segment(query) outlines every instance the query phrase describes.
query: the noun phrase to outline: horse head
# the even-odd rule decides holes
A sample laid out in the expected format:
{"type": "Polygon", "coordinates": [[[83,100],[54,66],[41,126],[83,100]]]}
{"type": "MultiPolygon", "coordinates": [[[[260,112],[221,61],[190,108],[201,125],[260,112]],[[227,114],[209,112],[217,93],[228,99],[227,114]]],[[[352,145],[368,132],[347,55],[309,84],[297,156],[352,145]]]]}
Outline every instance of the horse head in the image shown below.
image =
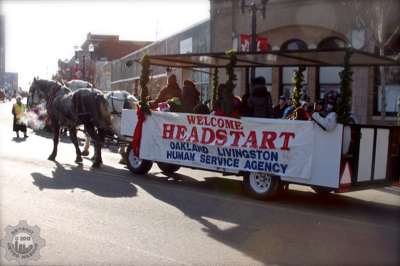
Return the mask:
{"type": "Polygon", "coordinates": [[[134,96],[129,93],[125,91],[111,91],[106,94],[106,98],[108,102],[108,106],[110,113],[116,115],[120,115],[122,111],[122,109],[135,109],[138,102],[138,100],[134,96]]]}
{"type": "Polygon", "coordinates": [[[104,96],[103,94],[98,94],[97,96],[96,94],[96,99],[98,111],[98,121],[99,127],[105,129],[112,130],[112,125],[111,114],[108,109],[108,102],[104,96]]]}
{"type": "Polygon", "coordinates": [[[47,80],[34,78],[34,79],[29,90],[29,94],[30,102],[32,105],[36,105],[41,103],[43,100],[47,102],[48,102],[50,98],[54,97],[56,92],[62,87],[62,85],[54,81],[47,80]]]}

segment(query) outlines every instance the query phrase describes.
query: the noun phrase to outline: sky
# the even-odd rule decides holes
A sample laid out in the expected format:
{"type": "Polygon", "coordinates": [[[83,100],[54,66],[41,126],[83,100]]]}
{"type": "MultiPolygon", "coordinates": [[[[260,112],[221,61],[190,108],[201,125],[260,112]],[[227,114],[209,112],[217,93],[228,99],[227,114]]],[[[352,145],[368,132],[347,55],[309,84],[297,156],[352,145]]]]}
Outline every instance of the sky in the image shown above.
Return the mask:
{"type": "Polygon", "coordinates": [[[35,76],[49,79],[57,72],[57,59],[70,59],[74,54],[74,46],[82,44],[86,38],[87,33],[119,35],[121,40],[154,41],[167,37],[209,17],[209,0],[103,0],[99,1],[91,0],[72,1],[50,0],[39,1],[31,0],[4,0],[0,2],[1,12],[5,16],[6,56],[6,72],[19,72],[19,85],[25,90],[29,90],[29,85],[35,76]]]}

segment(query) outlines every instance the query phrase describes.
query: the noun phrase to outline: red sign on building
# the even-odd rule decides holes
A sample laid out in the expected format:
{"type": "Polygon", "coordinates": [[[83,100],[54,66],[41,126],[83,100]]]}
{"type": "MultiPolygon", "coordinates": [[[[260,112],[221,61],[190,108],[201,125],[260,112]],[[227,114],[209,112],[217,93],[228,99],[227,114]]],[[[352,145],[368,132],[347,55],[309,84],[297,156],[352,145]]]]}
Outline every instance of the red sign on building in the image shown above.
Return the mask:
{"type": "MultiPolygon", "coordinates": [[[[241,34],[240,37],[240,51],[244,52],[248,52],[250,51],[251,41],[251,35],[241,34]]],[[[261,52],[267,51],[269,50],[269,46],[268,39],[265,37],[258,37],[257,35],[257,51],[263,51],[261,52]]]]}

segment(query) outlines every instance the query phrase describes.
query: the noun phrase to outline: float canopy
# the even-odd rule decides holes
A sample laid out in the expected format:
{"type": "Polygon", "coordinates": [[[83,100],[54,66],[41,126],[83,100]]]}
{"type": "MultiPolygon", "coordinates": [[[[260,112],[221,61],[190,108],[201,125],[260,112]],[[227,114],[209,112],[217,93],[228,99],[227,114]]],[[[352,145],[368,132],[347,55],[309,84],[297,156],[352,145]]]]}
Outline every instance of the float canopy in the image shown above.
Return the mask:
{"type": "MultiPolygon", "coordinates": [[[[343,66],[347,48],[341,48],[337,49],[313,49],[300,51],[296,50],[257,52],[236,52],[237,62],[236,67],[240,67],[244,68],[249,67],[299,66],[343,66]]],[[[229,62],[229,56],[225,53],[191,53],[189,54],[153,55],[149,55],[150,65],[175,68],[224,68],[229,62]]],[[[350,65],[355,67],[382,66],[400,65],[400,61],[387,57],[380,56],[372,53],[366,52],[360,50],[352,49],[350,61],[350,65]]],[[[135,60],[137,63],[141,60],[135,60]]]]}

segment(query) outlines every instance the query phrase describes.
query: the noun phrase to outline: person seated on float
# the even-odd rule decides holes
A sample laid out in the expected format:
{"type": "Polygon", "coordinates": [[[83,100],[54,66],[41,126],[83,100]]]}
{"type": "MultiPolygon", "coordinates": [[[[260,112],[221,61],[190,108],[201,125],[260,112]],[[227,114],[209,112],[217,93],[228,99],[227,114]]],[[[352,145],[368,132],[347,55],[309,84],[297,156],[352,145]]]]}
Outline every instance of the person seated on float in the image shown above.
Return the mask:
{"type": "Polygon", "coordinates": [[[182,91],[182,105],[183,112],[189,113],[193,113],[194,112],[194,108],[199,104],[200,100],[200,93],[193,82],[194,81],[189,80],[185,80],[183,84],[182,91]]]}
{"type": "Polygon", "coordinates": [[[167,111],[172,112],[181,113],[179,112],[184,112],[184,107],[182,101],[179,97],[173,97],[173,98],[167,101],[168,107],[169,107],[167,111]]]}
{"type": "Polygon", "coordinates": [[[285,109],[288,107],[287,104],[287,100],[285,96],[283,95],[279,97],[279,101],[277,105],[273,107],[274,113],[274,117],[277,118],[283,118],[285,109]]]}
{"type": "Polygon", "coordinates": [[[327,131],[331,131],[334,130],[337,124],[337,120],[336,107],[337,103],[338,95],[335,91],[330,91],[325,95],[323,103],[323,107],[321,108],[320,104],[318,104],[317,103],[315,112],[312,115],[312,120],[318,124],[321,128],[327,131]]]}
{"type": "Polygon", "coordinates": [[[249,109],[249,116],[256,117],[272,118],[274,116],[273,111],[272,104],[272,100],[271,96],[266,87],[265,78],[260,76],[252,80],[252,91],[250,96],[247,101],[247,106],[249,109]]]}
{"type": "Polygon", "coordinates": [[[222,116],[239,117],[242,103],[241,99],[237,96],[233,95],[233,93],[227,91],[227,87],[226,84],[220,84],[218,87],[218,98],[216,102],[216,106],[214,106],[212,114],[220,116],[222,116]],[[232,111],[229,113],[227,113],[225,107],[228,103],[229,100],[233,101],[232,102],[232,111]]]}
{"type": "Polygon", "coordinates": [[[311,117],[309,113],[308,112],[308,103],[305,101],[301,101],[299,107],[295,108],[287,118],[287,119],[292,120],[301,120],[306,121],[311,119],[311,117]]]}
{"type": "Polygon", "coordinates": [[[284,110],[282,118],[285,119],[286,119],[291,115],[294,110],[294,105],[293,107],[292,99],[289,97],[287,100],[287,106],[284,110]]]}
{"type": "Polygon", "coordinates": [[[171,74],[168,78],[167,81],[167,85],[161,89],[156,99],[154,100],[149,102],[150,108],[155,109],[157,108],[159,103],[166,102],[171,99],[175,97],[181,99],[182,95],[181,89],[177,83],[177,79],[175,74],[171,74]]]}
{"type": "Polygon", "coordinates": [[[208,105],[210,102],[210,100],[208,100],[203,103],[201,102],[194,107],[193,112],[196,114],[210,114],[210,109],[208,105]]]}

